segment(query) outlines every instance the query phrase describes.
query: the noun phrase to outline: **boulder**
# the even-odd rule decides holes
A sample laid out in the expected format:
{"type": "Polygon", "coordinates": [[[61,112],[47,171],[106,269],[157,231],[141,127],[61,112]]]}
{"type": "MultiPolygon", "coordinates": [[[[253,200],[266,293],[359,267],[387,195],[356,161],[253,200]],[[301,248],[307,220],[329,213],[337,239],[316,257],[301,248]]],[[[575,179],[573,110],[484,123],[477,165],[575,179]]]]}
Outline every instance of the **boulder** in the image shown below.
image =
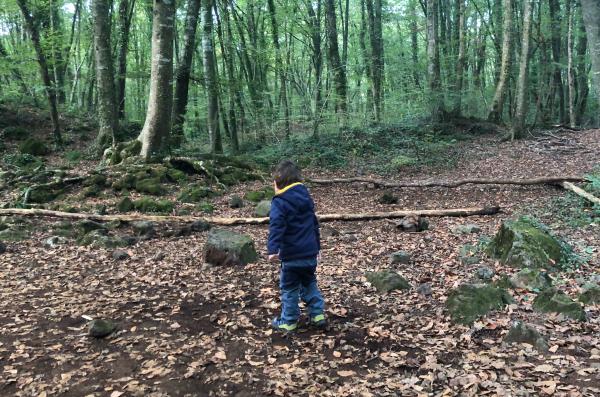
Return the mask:
{"type": "Polygon", "coordinates": [[[480,266],[475,272],[475,278],[485,282],[489,281],[493,278],[495,274],[495,270],[487,266],[480,266]]]}
{"type": "Polygon", "coordinates": [[[97,319],[91,321],[88,328],[88,332],[89,336],[97,338],[103,338],[109,335],[115,331],[117,327],[115,323],[110,320],[97,319]]]}
{"type": "Polygon", "coordinates": [[[64,193],[64,190],[58,187],[54,187],[46,185],[38,185],[30,188],[26,194],[27,196],[27,202],[32,203],[36,203],[40,204],[44,203],[48,203],[54,200],[64,193]]]}
{"type": "Polygon", "coordinates": [[[139,221],[131,223],[135,232],[138,237],[142,237],[144,239],[149,239],[153,237],[156,233],[156,223],[149,221],[139,221]]]}
{"type": "Polygon", "coordinates": [[[446,302],[446,306],[454,322],[467,325],[471,324],[480,317],[495,309],[499,309],[512,302],[512,298],[506,290],[485,284],[463,284],[450,292],[446,302]]]}
{"type": "Polygon", "coordinates": [[[146,197],[141,197],[141,198],[133,202],[134,207],[137,211],[145,213],[149,212],[160,213],[170,213],[174,210],[174,205],[171,201],[165,200],[154,200],[150,198],[146,197]]]}
{"type": "Polygon", "coordinates": [[[82,220],[77,223],[77,227],[81,230],[82,234],[87,234],[92,231],[101,229],[105,230],[107,229],[105,225],[101,223],[86,219],[82,220]]]}
{"type": "Polygon", "coordinates": [[[533,301],[533,308],[539,312],[554,313],[562,314],[566,317],[581,321],[585,321],[586,317],[585,311],[581,305],[573,300],[563,292],[553,288],[549,288],[539,294],[533,301]]]}
{"type": "Polygon", "coordinates": [[[125,260],[129,258],[130,256],[127,252],[123,250],[118,249],[113,251],[112,256],[114,260],[119,261],[125,260]]]}
{"type": "Polygon", "coordinates": [[[250,191],[245,193],[244,197],[246,200],[257,203],[263,200],[267,200],[272,198],[274,196],[274,192],[273,188],[269,187],[266,187],[262,189],[257,191],[250,191]]]}
{"type": "Polygon", "coordinates": [[[232,208],[240,208],[244,207],[244,201],[240,196],[236,195],[232,196],[229,202],[229,207],[232,208]]]}
{"type": "Polygon", "coordinates": [[[184,189],[178,196],[178,200],[185,203],[197,203],[201,202],[205,199],[214,196],[215,192],[209,188],[205,186],[199,185],[193,185],[184,189]]]}
{"type": "Polygon", "coordinates": [[[258,255],[255,249],[253,240],[250,236],[223,229],[210,229],[205,247],[205,261],[214,265],[243,265],[254,262],[258,259],[258,255]]]}
{"type": "Polygon", "coordinates": [[[526,324],[521,321],[515,321],[511,326],[509,333],[504,337],[504,342],[509,343],[526,343],[531,345],[541,352],[548,352],[548,344],[546,340],[533,326],[526,324]]]}
{"type": "Polygon", "coordinates": [[[463,234],[480,233],[482,229],[478,226],[473,224],[465,224],[463,225],[456,225],[451,228],[451,232],[454,234],[463,234]]]}
{"type": "Polygon", "coordinates": [[[548,275],[548,274],[538,269],[534,269],[524,268],[517,273],[512,276],[509,281],[512,288],[525,289],[532,291],[538,292],[546,289],[552,286],[552,279],[548,275]]]}
{"type": "Polygon", "coordinates": [[[542,225],[526,217],[522,217],[516,220],[505,221],[496,235],[486,249],[486,253],[492,257],[498,259],[504,264],[521,268],[541,268],[554,269],[559,264],[566,260],[561,243],[549,233],[548,229],[542,225]]]}
{"type": "Polygon", "coordinates": [[[262,200],[256,205],[255,210],[255,216],[260,217],[268,217],[270,213],[271,205],[271,200],[262,200]]]}
{"type": "Polygon", "coordinates": [[[160,195],[164,194],[164,189],[161,183],[161,179],[157,177],[152,177],[150,178],[140,179],[136,181],[135,186],[135,190],[141,193],[144,193],[152,195],[160,195]]]}
{"type": "Polygon", "coordinates": [[[202,232],[207,231],[211,229],[211,224],[202,220],[199,220],[192,222],[190,226],[191,231],[196,232],[202,232]]]}
{"type": "Polygon", "coordinates": [[[389,292],[389,291],[401,289],[402,290],[407,290],[411,288],[411,287],[408,281],[397,273],[392,271],[386,270],[375,272],[367,272],[366,275],[367,280],[375,287],[378,292],[385,293],[389,292]]]}
{"type": "Polygon", "coordinates": [[[391,265],[392,264],[409,264],[411,260],[411,256],[408,252],[404,251],[399,251],[392,253],[389,257],[391,265]]]}
{"type": "Polygon", "coordinates": [[[587,284],[583,286],[583,292],[579,296],[578,300],[585,304],[594,304],[592,305],[600,304],[600,285],[596,284],[587,284]]]}

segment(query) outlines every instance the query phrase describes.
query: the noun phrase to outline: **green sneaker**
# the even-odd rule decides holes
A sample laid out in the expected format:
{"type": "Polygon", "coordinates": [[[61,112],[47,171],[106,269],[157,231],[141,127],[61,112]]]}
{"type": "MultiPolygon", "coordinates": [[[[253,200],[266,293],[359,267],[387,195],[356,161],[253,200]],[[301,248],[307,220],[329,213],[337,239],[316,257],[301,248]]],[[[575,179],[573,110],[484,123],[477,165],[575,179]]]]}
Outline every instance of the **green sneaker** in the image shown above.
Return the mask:
{"type": "Polygon", "coordinates": [[[320,314],[313,317],[311,317],[310,322],[311,325],[319,329],[325,329],[327,325],[327,322],[325,318],[324,314],[320,314]]]}
{"type": "Polygon", "coordinates": [[[279,318],[274,318],[272,321],[271,325],[274,330],[282,331],[287,332],[292,332],[296,330],[297,328],[297,323],[295,323],[289,324],[284,322],[279,318]]]}

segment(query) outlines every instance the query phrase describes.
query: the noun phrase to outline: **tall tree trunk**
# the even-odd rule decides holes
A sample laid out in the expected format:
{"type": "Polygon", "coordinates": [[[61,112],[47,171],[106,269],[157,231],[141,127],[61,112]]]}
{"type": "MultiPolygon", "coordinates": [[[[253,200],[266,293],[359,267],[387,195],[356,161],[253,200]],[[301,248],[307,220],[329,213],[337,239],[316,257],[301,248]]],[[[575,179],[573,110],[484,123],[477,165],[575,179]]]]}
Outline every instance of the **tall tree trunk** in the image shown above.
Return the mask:
{"type": "Polygon", "coordinates": [[[568,22],[567,45],[567,54],[568,64],[567,69],[568,91],[569,124],[572,129],[576,127],[575,92],[575,82],[573,64],[573,15],[574,13],[573,0],[567,0],[567,14],[568,22]]]}
{"type": "Polygon", "coordinates": [[[115,132],[117,125],[117,120],[114,84],[113,63],[111,50],[109,8],[109,0],[92,0],[92,15],[94,22],[94,42],[96,74],[96,79],[98,94],[99,131],[96,143],[97,149],[101,154],[108,144],[114,145],[115,141],[115,132]]]}
{"type": "Polygon", "coordinates": [[[128,0],[121,0],[119,5],[118,24],[118,42],[117,71],[117,79],[116,81],[117,91],[116,101],[118,109],[118,118],[122,120],[125,116],[126,79],[127,65],[127,58],[130,28],[136,0],[131,0],[131,5],[128,0]]]}
{"type": "Polygon", "coordinates": [[[284,122],[286,137],[289,137],[290,133],[290,127],[289,118],[290,118],[287,94],[287,84],[285,74],[285,69],[282,60],[277,24],[274,0],[267,0],[271,24],[271,31],[273,43],[275,50],[275,61],[280,84],[280,103],[284,110],[284,122]]]}
{"type": "Polygon", "coordinates": [[[504,0],[503,3],[504,14],[503,21],[503,34],[502,55],[502,59],[498,81],[495,92],[490,111],[487,117],[489,121],[496,122],[501,121],[506,93],[506,89],[509,71],[511,48],[512,24],[512,0],[504,0]]]}
{"type": "MultiPolygon", "coordinates": [[[[554,69],[553,78],[552,91],[556,90],[556,95],[558,95],[559,117],[560,124],[565,122],[565,117],[564,88],[561,73],[561,26],[560,9],[558,0],[549,0],[549,6],[551,21],[552,52],[553,68],[554,69]]],[[[553,91],[550,103],[550,112],[554,112],[554,102],[555,96],[553,91]]]]}
{"type": "Polygon", "coordinates": [[[369,22],[369,32],[371,47],[372,61],[371,65],[372,81],[373,102],[374,108],[375,121],[379,123],[381,121],[382,99],[383,58],[382,29],[382,20],[381,22],[382,7],[381,0],[366,0],[367,10],[369,22]]]}
{"type": "Polygon", "coordinates": [[[409,3],[410,10],[409,11],[410,24],[411,38],[411,51],[412,59],[413,77],[414,83],[417,88],[421,87],[419,76],[418,51],[418,32],[417,23],[416,8],[416,4],[415,0],[411,0],[409,3]]]}
{"type": "Polygon", "coordinates": [[[189,85],[192,65],[193,56],[196,46],[196,33],[199,15],[201,0],[188,0],[188,6],[184,29],[183,53],[178,63],[178,67],[176,73],[176,81],[173,107],[172,114],[172,137],[171,142],[174,147],[179,147],[183,139],[183,128],[188,100],[189,85]]]}
{"type": "Polygon", "coordinates": [[[587,39],[589,47],[590,56],[592,61],[592,73],[594,86],[597,94],[597,100],[600,107],[600,2],[597,0],[581,0],[583,18],[587,35],[587,39]]]}
{"type": "Polygon", "coordinates": [[[346,75],[340,59],[339,52],[335,5],[334,0],[325,0],[326,14],[326,30],[328,46],[328,56],[330,68],[333,76],[335,92],[335,97],[336,111],[341,115],[344,125],[347,115],[347,97],[346,99],[347,88],[346,75]]]}
{"type": "Polygon", "coordinates": [[[317,0],[315,4],[316,8],[316,13],[313,7],[313,1],[307,1],[305,2],[309,18],[308,20],[310,28],[310,32],[312,44],[312,50],[313,54],[312,59],[315,83],[314,84],[314,99],[313,122],[313,136],[317,137],[321,118],[321,111],[322,103],[321,99],[322,75],[322,62],[321,39],[321,0],[317,0]]]}
{"type": "Polygon", "coordinates": [[[427,0],[427,14],[426,18],[427,32],[427,46],[428,66],[427,70],[428,76],[428,99],[430,103],[430,113],[432,121],[439,121],[443,115],[443,96],[441,91],[440,65],[438,39],[438,23],[437,18],[438,0],[427,0]]]}
{"type": "Polygon", "coordinates": [[[464,35],[465,25],[465,9],[464,0],[458,0],[456,5],[458,16],[458,25],[456,28],[458,31],[458,57],[456,67],[456,101],[453,113],[457,116],[461,116],[462,110],[462,98],[463,80],[465,56],[465,39],[464,35]]]}
{"type": "Polygon", "coordinates": [[[581,126],[582,122],[583,116],[587,107],[587,103],[589,92],[588,75],[589,77],[588,63],[586,59],[587,49],[588,42],[584,24],[580,13],[578,13],[578,20],[579,30],[577,34],[578,38],[576,55],[577,63],[577,77],[576,81],[577,89],[576,114],[576,124],[581,126]]]}
{"type": "Polygon", "coordinates": [[[38,63],[50,110],[50,114],[53,126],[53,136],[57,144],[62,144],[62,140],[59,120],[57,106],[56,90],[55,83],[49,71],[47,60],[41,45],[38,27],[29,10],[26,0],[17,0],[18,5],[25,21],[25,26],[29,34],[36,53],[38,63]]]}
{"type": "Polygon", "coordinates": [[[531,23],[532,15],[532,0],[524,0],[523,17],[523,26],[521,50],[519,69],[519,74],[517,82],[517,90],[516,107],[514,121],[511,130],[511,139],[520,138],[524,128],[525,120],[527,113],[527,80],[529,65],[529,56],[531,23]]]}
{"type": "Polygon", "coordinates": [[[146,115],[144,126],[138,138],[142,143],[141,157],[148,160],[157,155],[162,155],[169,138],[171,127],[171,113],[173,98],[172,84],[173,74],[173,38],[174,30],[175,0],[154,0],[153,9],[152,52],[152,57],[150,83],[150,90],[146,115]]]}
{"type": "Polygon", "coordinates": [[[350,17],[349,10],[350,4],[349,0],[346,0],[343,12],[344,17],[343,21],[342,44],[342,64],[347,75],[348,57],[349,30],[349,15],[350,17]]]}
{"type": "Polygon", "coordinates": [[[366,96],[366,116],[371,120],[373,109],[373,92],[372,88],[373,82],[371,54],[366,45],[365,38],[367,34],[367,29],[371,24],[367,22],[366,9],[365,3],[372,0],[361,0],[361,22],[359,36],[359,42],[363,63],[363,68],[369,89],[366,96]]]}
{"type": "Polygon", "coordinates": [[[218,86],[213,49],[213,29],[212,14],[213,0],[204,0],[202,3],[202,41],[203,61],[204,77],[207,96],[207,118],[208,128],[211,144],[211,149],[213,153],[222,153],[223,151],[221,136],[219,126],[218,97],[218,86]]]}

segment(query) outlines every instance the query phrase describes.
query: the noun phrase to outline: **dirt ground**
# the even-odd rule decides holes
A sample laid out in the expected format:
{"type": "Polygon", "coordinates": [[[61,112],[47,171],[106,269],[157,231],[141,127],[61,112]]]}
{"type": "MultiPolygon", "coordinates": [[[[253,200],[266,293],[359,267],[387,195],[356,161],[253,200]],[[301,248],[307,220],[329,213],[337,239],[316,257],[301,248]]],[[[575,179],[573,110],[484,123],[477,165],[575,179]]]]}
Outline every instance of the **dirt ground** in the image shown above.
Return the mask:
{"type": "MultiPolygon", "coordinates": [[[[219,268],[204,264],[201,256],[207,233],[145,241],[128,248],[130,259],[118,262],[112,259],[111,251],[68,244],[51,249],[42,246],[49,234],[52,220],[38,220],[33,240],[8,244],[8,251],[0,256],[0,396],[267,396],[419,396],[484,395],[525,396],[535,395],[600,396],[600,327],[598,306],[586,306],[586,323],[532,311],[533,293],[511,290],[516,302],[479,320],[471,328],[453,324],[443,306],[449,290],[471,279],[478,266],[487,265],[499,274],[516,272],[488,258],[478,265],[460,265],[459,248],[493,234],[503,220],[519,214],[533,213],[574,246],[576,252],[586,256],[587,262],[573,272],[554,275],[556,285],[574,298],[582,280],[600,272],[600,220],[574,227],[563,219],[554,204],[569,193],[553,186],[463,186],[459,188],[418,188],[389,190],[400,199],[397,205],[384,205],[376,203],[383,190],[353,184],[311,187],[319,213],[486,206],[499,205],[503,212],[495,216],[430,219],[430,230],[420,233],[399,233],[389,221],[324,223],[323,258],[317,274],[326,300],[330,329],[322,333],[302,326],[298,333],[286,336],[271,332],[269,322],[278,312],[278,267],[262,259],[245,267],[219,268]],[[550,352],[544,356],[528,345],[506,345],[501,342],[513,321],[521,318],[548,337],[550,352]],[[392,268],[410,281],[412,290],[379,294],[366,280],[364,272],[392,268]],[[102,341],[87,336],[87,320],[81,316],[113,319],[119,323],[119,331],[102,341]],[[401,249],[411,253],[411,265],[389,265],[388,254],[401,249]],[[482,233],[458,235],[449,232],[452,225],[477,223],[482,233]],[[419,295],[416,286],[431,282],[432,296],[419,295]]],[[[511,143],[498,143],[490,136],[466,145],[458,167],[451,169],[422,169],[396,175],[393,180],[458,179],[466,177],[528,177],[586,174],[600,163],[600,130],[552,135],[511,143]]],[[[258,182],[235,187],[228,195],[215,199],[216,215],[243,216],[251,214],[252,208],[230,209],[227,205],[230,195],[261,186],[258,182]]],[[[259,250],[264,254],[267,226],[245,226],[232,229],[252,235],[259,250]]],[[[312,169],[310,176],[326,175],[312,169]]]]}

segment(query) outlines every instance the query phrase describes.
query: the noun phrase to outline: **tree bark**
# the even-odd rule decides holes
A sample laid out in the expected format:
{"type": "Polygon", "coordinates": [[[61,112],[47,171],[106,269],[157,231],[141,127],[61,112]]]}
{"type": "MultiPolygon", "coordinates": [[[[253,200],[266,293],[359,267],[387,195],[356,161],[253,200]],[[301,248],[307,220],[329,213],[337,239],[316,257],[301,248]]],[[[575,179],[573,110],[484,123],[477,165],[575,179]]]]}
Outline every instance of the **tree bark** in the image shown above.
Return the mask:
{"type": "Polygon", "coordinates": [[[561,73],[561,27],[560,8],[558,0],[549,0],[549,7],[551,22],[550,26],[552,43],[553,77],[554,81],[551,88],[552,89],[551,98],[549,106],[552,113],[555,111],[554,102],[556,96],[558,96],[558,104],[559,122],[564,125],[565,119],[565,101],[564,88],[561,73]]]}
{"type": "MultiPolygon", "coordinates": [[[[269,223],[269,218],[235,218],[180,216],[136,215],[102,215],[83,213],[73,213],[40,209],[25,209],[12,208],[8,209],[0,209],[0,216],[14,216],[55,217],[70,219],[87,219],[101,222],[118,221],[134,222],[144,220],[156,222],[185,222],[204,221],[211,224],[226,226],[243,225],[257,225],[269,223]]],[[[460,217],[494,215],[500,212],[500,207],[477,207],[475,208],[441,209],[421,210],[405,210],[389,212],[317,214],[318,220],[322,222],[335,221],[353,221],[402,218],[408,216],[443,217],[460,217]]]]}
{"type": "Polygon", "coordinates": [[[524,128],[525,120],[527,113],[527,79],[529,68],[529,57],[530,53],[529,49],[530,45],[530,37],[532,13],[532,0],[524,0],[523,15],[523,26],[519,73],[517,84],[517,90],[516,107],[514,121],[511,130],[511,139],[520,138],[524,128]]]}
{"type": "Polygon", "coordinates": [[[414,83],[417,88],[421,88],[421,85],[419,75],[418,48],[418,37],[416,9],[416,5],[415,0],[411,0],[409,4],[410,9],[409,12],[410,23],[411,39],[411,49],[412,63],[413,71],[412,71],[414,83]]]}
{"type": "Polygon", "coordinates": [[[465,27],[465,7],[464,0],[457,0],[458,26],[456,27],[458,31],[458,57],[456,65],[456,101],[453,113],[457,116],[461,116],[462,112],[462,96],[465,55],[465,37],[464,33],[465,27]]]}
{"type": "Polygon", "coordinates": [[[333,76],[335,92],[335,97],[336,111],[341,115],[344,125],[347,115],[347,88],[346,75],[340,59],[338,42],[338,38],[336,16],[334,0],[325,0],[326,12],[326,30],[328,46],[328,55],[330,68],[333,76]]]}
{"type": "Polygon", "coordinates": [[[131,0],[131,5],[128,0],[121,0],[119,5],[118,20],[118,42],[117,71],[116,85],[117,91],[116,101],[118,109],[118,118],[121,120],[125,118],[126,77],[127,67],[127,58],[131,20],[133,15],[136,0],[131,0]]]}
{"type": "Polygon", "coordinates": [[[55,83],[49,71],[48,65],[44,51],[41,45],[39,31],[36,23],[28,7],[26,0],[17,0],[18,5],[25,21],[25,26],[29,34],[37,56],[38,64],[50,110],[50,114],[53,126],[53,136],[57,144],[62,144],[62,139],[60,126],[57,107],[56,88],[55,83]]]}
{"type": "Polygon", "coordinates": [[[218,86],[213,47],[213,31],[212,14],[213,0],[204,0],[202,3],[202,24],[203,30],[202,41],[203,61],[204,77],[207,96],[207,118],[208,128],[211,144],[211,149],[213,153],[222,153],[223,149],[219,125],[218,92],[218,86]]]}
{"type": "Polygon", "coordinates": [[[575,90],[575,81],[573,63],[573,15],[574,13],[573,0],[567,0],[567,14],[568,22],[567,45],[567,52],[568,64],[567,69],[568,91],[569,124],[572,129],[576,127],[575,90]]]}
{"type": "Polygon", "coordinates": [[[150,83],[150,91],[145,122],[141,133],[138,139],[142,142],[141,157],[148,160],[156,155],[161,156],[169,137],[171,128],[171,113],[173,98],[172,84],[173,72],[173,40],[175,9],[175,0],[154,0],[153,9],[152,52],[152,57],[150,83]]]}
{"type": "Polygon", "coordinates": [[[305,3],[308,15],[308,24],[310,28],[310,33],[312,45],[312,60],[314,75],[314,93],[313,126],[313,136],[317,137],[321,118],[321,112],[322,102],[321,98],[322,82],[322,66],[321,33],[321,0],[316,0],[315,6],[317,11],[313,8],[313,1],[306,1],[305,3]]]}
{"type": "Polygon", "coordinates": [[[96,76],[96,81],[98,93],[98,108],[99,130],[96,143],[97,150],[101,154],[107,145],[115,145],[115,132],[117,125],[117,120],[114,83],[113,64],[111,49],[109,9],[109,4],[108,0],[92,0],[92,15],[94,22],[94,41],[96,76]]]}
{"type": "Polygon", "coordinates": [[[369,32],[371,48],[371,74],[372,76],[371,83],[375,120],[378,124],[381,120],[382,98],[383,59],[382,33],[382,23],[381,19],[382,7],[381,0],[366,0],[366,5],[369,24],[369,32]]]}
{"type": "Polygon", "coordinates": [[[512,24],[512,0],[504,0],[503,3],[503,34],[502,55],[502,59],[500,68],[499,77],[492,103],[491,109],[487,117],[488,121],[497,122],[501,122],[503,110],[509,71],[511,48],[512,24]]]}
{"type": "Polygon", "coordinates": [[[172,137],[171,142],[174,147],[179,147],[183,139],[183,126],[185,119],[186,109],[188,101],[189,85],[192,66],[192,61],[196,46],[196,33],[199,15],[201,0],[188,0],[188,4],[184,30],[183,53],[179,61],[175,79],[176,79],[172,119],[173,124],[172,129],[172,137]]]}
{"type": "Polygon", "coordinates": [[[427,0],[427,14],[426,18],[427,32],[427,47],[428,65],[427,69],[428,79],[428,99],[430,103],[430,115],[433,122],[438,121],[442,119],[443,111],[443,96],[441,90],[440,63],[439,55],[438,34],[438,19],[437,14],[438,4],[438,0],[427,0]]]}
{"type": "Polygon", "coordinates": [[[592,73],[594,86],[597,94],[597,100],[600,107],[600,3],[596,0],[581,0],[583,18],[587,35],[587,38],[592,65],[592,73]]]}
{"type": "Polygon", "coordinates": [[[589,94],[589,89],[588,78],[589,74],[588,67],[588,63],[586,59],[587,49],[588,45],[587,36],[584,24],[581,17],[579,20],[579,30],[577,34],[578,38],[576,55],[577,53],[577,77],[576,81],[577,87],[576,116],[576,124],[580,125],[587,106],[587,102],[589,94]]]}
{"type": "Polygon", "coordinates": [[[272,39],[275,50],[275,62],[280,85],[280,104],[284,110],[284,124],[286,137],[289,137],[290,133],[290,127],[289,118],[290,118],[287,94],[287,83],[285,75],[285,68],[282,61],[281,51],[280,47],[275,7],[274,0],[267,0],[270,18],[272,39]]]}

